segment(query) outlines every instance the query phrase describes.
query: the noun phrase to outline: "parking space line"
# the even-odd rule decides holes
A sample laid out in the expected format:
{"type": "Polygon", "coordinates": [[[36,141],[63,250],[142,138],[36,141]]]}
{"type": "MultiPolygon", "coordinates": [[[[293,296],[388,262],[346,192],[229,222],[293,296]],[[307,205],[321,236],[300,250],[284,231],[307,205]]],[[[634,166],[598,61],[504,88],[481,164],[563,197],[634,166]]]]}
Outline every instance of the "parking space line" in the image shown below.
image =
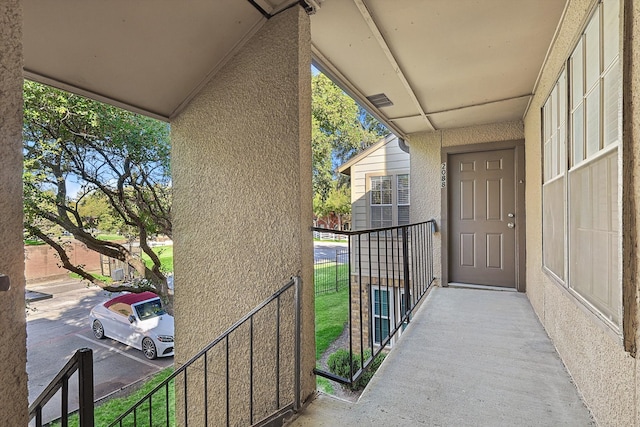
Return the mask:
{"type": "Polygon", "coordinates": [[[102,343],[90,338],[81,335],[76,333],[74,335],[85,340],[97,345],[118,353],[122,355],[138,362],[157,369],[162,369],[162,367],[154,364],[145,360],[140,359],[134,356],[128,354],[116,348],[102,343]]]}

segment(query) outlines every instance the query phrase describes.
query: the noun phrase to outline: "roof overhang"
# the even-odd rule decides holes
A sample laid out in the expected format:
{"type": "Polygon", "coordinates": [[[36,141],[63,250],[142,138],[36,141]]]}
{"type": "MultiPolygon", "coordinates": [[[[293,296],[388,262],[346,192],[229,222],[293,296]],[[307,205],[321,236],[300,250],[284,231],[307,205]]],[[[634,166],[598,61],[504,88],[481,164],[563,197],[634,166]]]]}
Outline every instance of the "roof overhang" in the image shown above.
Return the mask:
{"type": "Polygon", "coordinates": [[[254,0],[254,4],[246,0],[217,0],[213,1],[185,0],[178,2],[166,0],[123,0],[101,1],[68,0],[50,1],[23,0],[24,77],[167,121],[177,115],[218,71],[251,37],[267,21],[267,17],[298,3],[298,0],[254,0]]]}
{"type": "Polygon", "coordinates": [[[360,161],[379,148],[398,138],[397,135],[389,134],[378,141],[357,154],[350,159],[346,162],[338,167],[337,170],[338,172],[348,176],[351,174],[351,167],[355,164],[360,161]]]}
{"type": "Polygon", "coordinates": [[[23,0],[25,77],[165,120],[175,117],[236,52],[241,49],[272,15],[299,4],[315,11],[311,18],[313,61],[360,103],[399,135],[522,119],[535,88],[537,79],[564,11],[566,0],[515,1],[511,0],[454,1],[448,0],[305,0],[248,0],[184,1],[154,0],[91,2],[80,0],[60,0],[53,2],[23,0]],[[366,97],[383,93],[394,105],[377,106],[366,97]]]}

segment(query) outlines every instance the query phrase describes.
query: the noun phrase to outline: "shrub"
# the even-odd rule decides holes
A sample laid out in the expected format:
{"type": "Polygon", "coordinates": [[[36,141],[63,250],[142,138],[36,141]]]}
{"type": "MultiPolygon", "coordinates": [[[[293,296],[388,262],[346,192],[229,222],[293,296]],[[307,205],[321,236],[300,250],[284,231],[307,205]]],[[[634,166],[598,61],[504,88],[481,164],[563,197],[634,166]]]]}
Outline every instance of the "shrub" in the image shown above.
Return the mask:
{"type": "MultiPolygon", "coordinates": [[[[339,349],[330,355],[327,362],[329,370],[335,374],[348,379],[360,369],[363,364],[358,353],[351,358],[350,353],[345,349],[339,349]]],[[[379,367],[387,354],[381,352],[370,364],[360,377],[353,384],[343,386],[354,391],[364,389],[379,367]]],[[[371,352],[368,348],[364,353],[364,359],[367,360],[371,358],[371,352]]]]}
{"type": "Polygon", "coordinates": [[[346,349],[339,349],[330,355],[327,361],[328,367],[331,372],[345,378],[350,378],[352,373],[357,372],[361,366],[359,356],[355,356],[352,360],[350,354],[346,349]]]}
{"type": "MultiPolygon", "coordinates": [[[[380,352],[374,359],[367,368],[358,381],[362,389],[366,386],[380,366],[386,356],[386,353],[380,352]]],[[[365,353],[365,361],[371,356],[368,349],[365,353]]]]}

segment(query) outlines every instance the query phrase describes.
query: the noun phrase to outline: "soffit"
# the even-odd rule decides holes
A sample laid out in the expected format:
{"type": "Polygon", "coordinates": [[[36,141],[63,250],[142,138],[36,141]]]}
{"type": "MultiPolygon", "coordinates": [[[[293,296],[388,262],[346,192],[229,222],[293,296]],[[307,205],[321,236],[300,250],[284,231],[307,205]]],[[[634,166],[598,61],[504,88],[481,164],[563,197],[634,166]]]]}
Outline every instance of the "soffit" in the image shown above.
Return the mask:
{"type": "Polygon", "coordinates": [[[338,1],[327,0],[312,18],[312,39],[315,57],[319,67],[332,73],[342,85],[365,103],[364,97],[380,93],[385,93],[394,105],[377,109],[376,113],[391,124],[399,134],[469,126],[479,124],[522,119],[565,6],[565,0],[516,1],[512,0],[481,0],[471,1],[431,0],[427,2],[418,0],[389,1],[385,0],[360,0],[338,1]]]}
{"type": "MultiPolygon", "coordinates": [[[[191,0],[172,1],[166,0],[122,0],[100,1],[72,0],[45,1],[23,0],[23,40],[25,77],[164,119],[174,116],[257,29],[266,22],[266,18],[246,0],[217,0],[213,1],[191,0]]],[[[269,13],[296,2],[294,0],[256,0],[269,13]]]]}
{"type": "MultiPolygon", "coordinates": [[[[565,0],[320,0],[320,6],[311,18],[312,50],[315,62],[399,135],[522,118],[565,5],[565,0]],[[366,96],[385,93],[395,105],[377,109],[366,100],[366,96]]],[[[80,0],[37,1],[23,0],[23,39],[26,77],[163,119],[174,117],[224,64],[268,19],[247,0],[181,0],[115,0],[99,2],[80,0]]],[[[253,0],[266,11],[272,14],[298,2],[294,0],[253,0]]]]}

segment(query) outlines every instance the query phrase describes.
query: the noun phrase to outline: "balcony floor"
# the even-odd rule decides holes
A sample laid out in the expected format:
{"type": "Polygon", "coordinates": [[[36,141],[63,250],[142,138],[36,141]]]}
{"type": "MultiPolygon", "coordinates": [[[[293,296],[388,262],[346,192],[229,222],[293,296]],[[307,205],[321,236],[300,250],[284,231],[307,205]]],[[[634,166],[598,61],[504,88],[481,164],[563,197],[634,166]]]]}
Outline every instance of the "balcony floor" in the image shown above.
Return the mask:
{"type": "Polygon", "coordinates": [[[457,288],[434,288],[415,315],[412,322],[388,356],[356,404],[320,394],[289,426],[327,426],[350,425],[391,426],[418,425],[441,426],[580,426],[595,425],[553,346],[524,294],[514,292],[457,288]]]}

